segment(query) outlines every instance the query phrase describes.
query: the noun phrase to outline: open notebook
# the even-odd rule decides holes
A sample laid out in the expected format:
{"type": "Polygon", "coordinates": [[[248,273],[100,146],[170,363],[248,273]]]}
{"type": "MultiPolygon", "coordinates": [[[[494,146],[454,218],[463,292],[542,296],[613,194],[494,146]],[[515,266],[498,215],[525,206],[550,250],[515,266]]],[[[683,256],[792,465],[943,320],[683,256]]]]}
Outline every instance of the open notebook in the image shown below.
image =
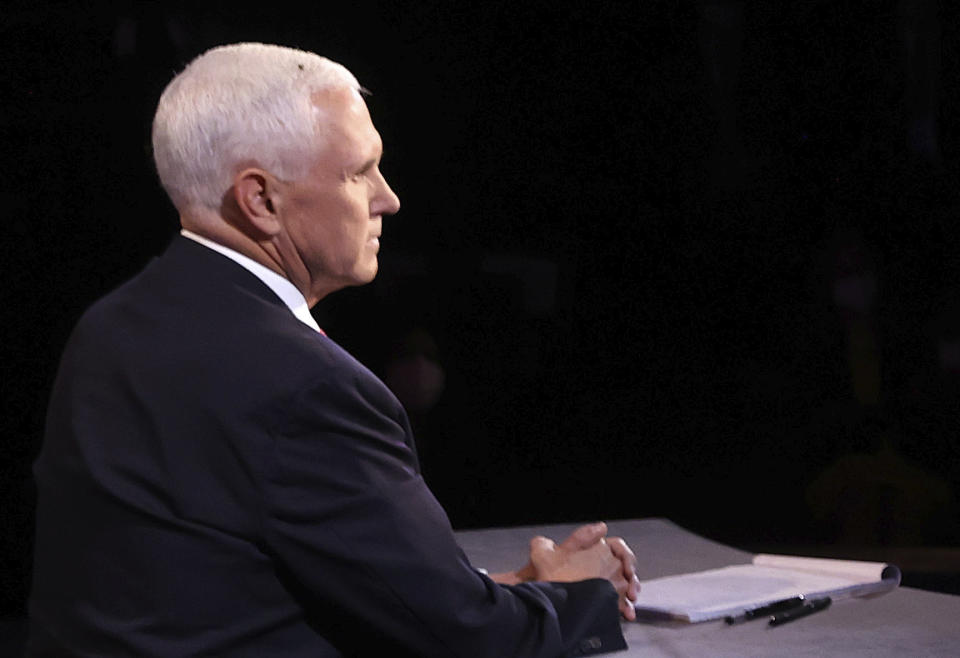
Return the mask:
{"type": "Polygon", "coordinates": [[[738,614],[777,601],[801,595],[809,599],[828,596],[835,600],[881,593],[894,589],[900,584],[901,574],[897,567],[881,563],[761,554],[756,556],[751,564],[729,566],[721,568],[642,581],[639,598],[635,605],[639,621],[671,619],[693,622],[700,622],[738,614]]]}

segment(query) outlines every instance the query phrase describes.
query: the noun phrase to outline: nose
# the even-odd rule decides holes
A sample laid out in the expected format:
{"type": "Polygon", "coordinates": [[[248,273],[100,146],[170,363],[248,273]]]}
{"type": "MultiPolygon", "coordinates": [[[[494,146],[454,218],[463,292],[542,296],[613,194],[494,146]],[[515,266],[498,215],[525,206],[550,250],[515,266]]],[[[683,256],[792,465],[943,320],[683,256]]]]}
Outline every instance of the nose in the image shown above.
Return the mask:
{"type": "Polygon", "coordinates": [[[376,215],[392,215],[398,212],[400,208],[400,201],[383,176],[378,170],[380,186],[374,202],[371,214],[376,215]]]}

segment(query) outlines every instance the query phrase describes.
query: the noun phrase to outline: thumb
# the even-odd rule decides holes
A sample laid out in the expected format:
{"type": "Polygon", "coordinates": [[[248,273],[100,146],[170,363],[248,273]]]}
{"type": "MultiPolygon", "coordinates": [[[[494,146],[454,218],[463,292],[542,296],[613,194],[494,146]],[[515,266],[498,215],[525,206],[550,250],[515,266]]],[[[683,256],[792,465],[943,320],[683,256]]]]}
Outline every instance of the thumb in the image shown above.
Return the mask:
{"type": "Polygon", "coordinates": [[[542,536],[536,536],[530,540],[530,550],[531,556],[541,554],[547,552],[555,552],[556,548],[556,544],[549,538],[542,536]]]}
{"type": "Polygon", "coordinates": [[[592,546],[601,540],[607,534],[607,528],[606,524],[602,522],[585,525],[578,528],[561,544],[560,548],[567,550],[581,550],[592,546]]]}
{"type": "Polygon", "coordinates": [[[530,564],[535,576],[533,579],[538,580],[550,580],[552,575],[563,561],[561,555],[557,550],[556,544],[551,540],[542,536],[538,536],[533,538],[530,542],[530,564]]]}

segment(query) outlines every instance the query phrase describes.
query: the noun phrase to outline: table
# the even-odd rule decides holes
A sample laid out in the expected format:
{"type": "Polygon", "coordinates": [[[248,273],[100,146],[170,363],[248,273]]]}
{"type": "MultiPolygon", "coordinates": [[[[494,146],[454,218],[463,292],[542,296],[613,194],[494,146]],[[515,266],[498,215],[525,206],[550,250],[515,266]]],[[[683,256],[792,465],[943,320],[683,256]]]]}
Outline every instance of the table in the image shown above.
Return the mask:
{"type": "MultiPolygon", "coordinates": [[[[874,598],[836,601],[827,611],[772,629],[761,621],[728,627],[722,620],[697,624],[622,622],[629,651],[611,655],[673,658],[691,656],[729,657],[772,656],[870,656],[960,656],[960,597],[903,587],[874,598]]],[[[754,555],[698,536],[665,519],[654,518],[608,522],[611,535],[623,537],[638,556],[638,573],[640,580],[749,562],[754,555]]],[[[539,534],[561,541],[577,524],[554,525],[463,531],[457,533],[458,540],[474,565],[496,572],[516,569],[526,558],[530,538],[539,534]]]]}

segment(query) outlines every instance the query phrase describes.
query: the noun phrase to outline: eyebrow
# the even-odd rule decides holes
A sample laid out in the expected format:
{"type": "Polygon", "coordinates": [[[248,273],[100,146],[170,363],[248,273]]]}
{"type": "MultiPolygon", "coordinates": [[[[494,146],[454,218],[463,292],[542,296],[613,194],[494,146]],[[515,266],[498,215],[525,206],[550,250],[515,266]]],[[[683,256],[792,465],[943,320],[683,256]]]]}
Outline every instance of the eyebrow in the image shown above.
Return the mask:
{"type": "Polygon", "coordinates": [[[384,152],[382,148],[381,148],[378,155],[367,160],[358,168],[358,171],[365,172],[373,168],[383,157],[384,152]]]}

